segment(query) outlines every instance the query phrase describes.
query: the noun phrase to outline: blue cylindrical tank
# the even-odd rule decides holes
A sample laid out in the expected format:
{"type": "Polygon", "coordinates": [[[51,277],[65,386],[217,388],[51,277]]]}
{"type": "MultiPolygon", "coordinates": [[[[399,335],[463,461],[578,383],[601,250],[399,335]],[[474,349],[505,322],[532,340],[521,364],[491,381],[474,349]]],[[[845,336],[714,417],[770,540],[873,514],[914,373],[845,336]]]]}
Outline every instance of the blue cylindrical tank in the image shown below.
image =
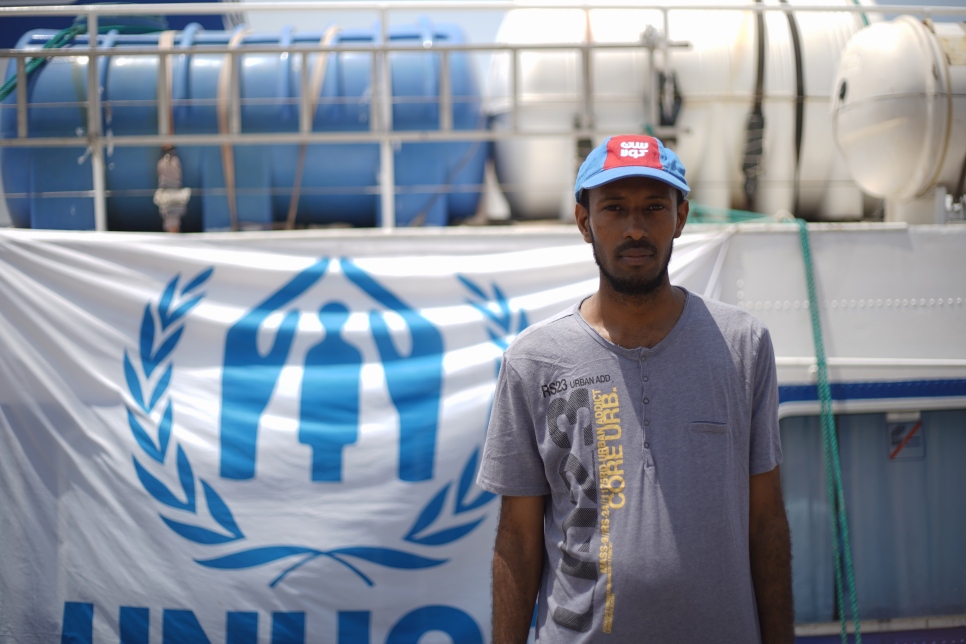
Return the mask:
{"type": "MultiPolygon", "coordinates": [[[[88,229],[94,226],[91,164],[85,153],[87,58],[54,58],[28,79],[29,136],[77,136],[77,148],[3,148],[1,159],[4,189],[12,220],[18,227],[88,229]]],[[[443,225],[475,214],[488,146],[479,142],[405,143],[395,147],[396,215],[397,225],[443,225]]],[[[303,225],[342,224],[373,226],[380,222],[378,186],[379,144],[306,145],[296,222],[303,225]]],[[[288,27],[278,35],[245,34],[239,45],[238,70],[242,133],[298,132],[303,56],[296,54],[243,53],[247,44],[311,45],[320,42],[321,34],[296,34],[288,27]]],[[[157,47],[159,34],[129,35],[111,32],[98,39],[106,55],[98,60],[101,89],[103,132],[116,136],[158,133],[158,56],[124,55],[125,47],[157,47]]],[[[426,49],[428,43],[461,43],[464,39],[459,27],[420,20],[415,25],[391,28],[392,43],[412,43],[415,51],[390,53],[393,97],[393,125],[396,130],[431,130],[439,127],[441,53],[426,49]]],[[[178,54],[177,49],[190,46],[227,46],[231,32],[206,32],[194,25],[175,35],[170,86],[174,132],[179,135],[218,133],[218,78],[228,58],[223,54],[178,54]]],[[[270,227],[286,220],[298,172],[300,145],[234,145],[237,219],[242,227],[270,227]]],[[[156,168],[160,147],[107,147],[108,228],[116,230],[161,230],[161,220],[152,199],[158,180],[156,168]]],[[[312,123],[315,132],[362,132],[370,130],[373,53],[347,50],[329,56],[312,123]]],[[[227,229],[231,221],[221,146],[181,145],[177,151],[182,163],[184,186],[193,189],[182,231],[227,229]]],[[[477,77],[468,56],[455,51],[449,57],[454,130],[484,128],[477,77]]],[[[331,44],[378,43],[379,25],[371,30],[340,30],[331,44]]],[[[16,92],[4,101],[0,132],[4,138],[16,137],[16,92]]],[[[33,31],[21,38],[18,49],[38,49],[54,35],[53,31],[33,31]]],[[[310,78],[318,55],[310,54],[305,62],[310,78]]],[[[81,36],[70,46],[86,48],[87,38],[81,36]]]]}

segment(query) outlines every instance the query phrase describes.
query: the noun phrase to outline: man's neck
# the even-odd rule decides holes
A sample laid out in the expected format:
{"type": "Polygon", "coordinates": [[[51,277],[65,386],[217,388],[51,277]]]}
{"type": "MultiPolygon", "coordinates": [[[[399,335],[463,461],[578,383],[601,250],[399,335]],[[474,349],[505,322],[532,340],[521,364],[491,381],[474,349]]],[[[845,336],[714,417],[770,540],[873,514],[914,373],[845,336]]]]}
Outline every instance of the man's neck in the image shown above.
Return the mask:
{"type": "Polygon", "coordinates": [[[623,348],[654,347],[669,334],[682,314],[687,299],[683,290],[673,286],[667,281],[653,293],[646,296],[629,296],[615,291],[602,279],[598,291],[582,303],[580,310],[581,316],[605,339],[623,348]]]}

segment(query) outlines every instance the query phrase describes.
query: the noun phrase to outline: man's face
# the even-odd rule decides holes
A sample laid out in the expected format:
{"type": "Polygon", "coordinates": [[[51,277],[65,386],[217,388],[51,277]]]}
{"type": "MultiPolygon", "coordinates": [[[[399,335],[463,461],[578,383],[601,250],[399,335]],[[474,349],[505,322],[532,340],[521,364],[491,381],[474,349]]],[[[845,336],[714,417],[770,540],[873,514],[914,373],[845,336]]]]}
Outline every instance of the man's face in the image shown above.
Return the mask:
{"type": "Polygon", "coordinates": [[[661,181],[645,177],[628,177],[589,190],[589,208],[577,204],[575,215],[585,241],[592,244],[594,255],[602,276],[613,290],[625,295],[641,297],[650,296],[665,282],[674,239],[680,236],[688,215],[688,202],[683,200],[679,204],[676,190],[661,181]]]}

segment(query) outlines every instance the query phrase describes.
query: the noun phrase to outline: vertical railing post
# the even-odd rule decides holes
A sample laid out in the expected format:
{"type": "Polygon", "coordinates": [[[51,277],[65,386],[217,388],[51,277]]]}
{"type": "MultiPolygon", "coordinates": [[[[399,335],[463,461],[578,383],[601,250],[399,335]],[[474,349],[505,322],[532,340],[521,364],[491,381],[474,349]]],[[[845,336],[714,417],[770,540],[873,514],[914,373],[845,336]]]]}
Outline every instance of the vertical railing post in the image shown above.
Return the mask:
{"type": "Polygon", "coordinates": [[[391,70],[391,63],[388,48],[389,38],[388,12],[384,7],[380,12],[381,44],[379,86],[381,117],[380,121],[382,136],[380,143],[380,173],[379,177],[382,221],[380,226],[387,231],[394,229],[396,225],[395,200],[394,153],[391,135],[393,128],[391,70]]]}
{"type": "Polygon", "coordinates": [[[664,34],[661,40],[661,45],[664,69],[665,87],[663,104],[664,112],[669,115],[673,115],[674,105],[674,94],[671,79],[672,70],[670,57],[671,57],[669,44],[670,40],[669,11],[667,7],[662,7],[663,25],[664,34]]]}
{"type": "Polygon", "coordinates": [[[593,33],[591,25],[590,10],[585,8],[585,31],[584,44],[581,50],[582,74],[582,93],[583,99],[581,107],[580,129],[589,132],[595,128],[593,109],[594,100],[593,93],[592,58],[591,49],[593,42],[593,33]]]}
{"type": "Polygon", "coordinates": [[[381,129],[381,84],[378,80],[381,73],[380,68],[379,56],[377,51],[373,49],[372,53],[370,74],[371,82],[369,109],[369,116],[370,132],[378,133],[381,129]]]}
{"type": "Polygon", "coordinates": [[[518,56],[519,50],[515,47],[511,50],[510,71],[511,117],[511,126],[514,133],[518,133],[519,123],[519,118],[518,114],[519,108],[519,85],[518,56]]]}
{"type": "MultiPolygon", "coordinates": [[[[594,103],[593,92],[592,60],[593,32],[589,7],[585,5],[584,9],[585,27],[583,42],[580,46],[579,52],[580,56],[581,98],[579,102],[578,113],[574,115],[573,124],[572,151],[574,155],[572,159],[571,172],[568,184],[572,184],[577,175],[578,169],[593,147],[593,136],[596,127],[593,110],[594,103]]],[[[559,216],[562,221],[573,223],[573,197],[568,188],[562,196],[559,216]]]]}
{"type": "Polygon", "coordinates": [[[452,130],[453,124],[453,103],[451,83],[450,84],[449,51],[442,50],[441,55],[439,91],[439,127],[441,131],[448,131],[452,130]]]}
{"type": "Polygon", "coordinates": [[[28,112],[27,93],[26,60],[24,56],[19,56],[15,59],[16,65],[17,89],[17,134],[18,138],[26,138],[28,135],[28,112]]]}
{"type": "Polygon", "coordinates": [[[314,114],[311,110],[311,101],[315,101],[315,97],[309,97],[309,54],[306,50],[301,53],[300,84],[299,117],[299,132],[305,135],[311,132],[314,119],[314,114]]]}
{"type": "Polygon", "coordinates": [[[658,98],[660,89],[655,61],[655,55],[656,43],[652,40],[647,43],[648,51],[648,75],[650,84],[648,106],[648,124],[653,128],[659,127],[659,109],[658,98]]]}
{"type": "Polygon", "coordinates": [[[169,90],[169,76],[168,72],[169,62],[169,54],[159,46],[158,59],[157,90],[157,107],[158,131],[159,135],[166,136],[171,134],[171,124],[169,117],[171,113],[169,90]]]}
{"type": "Polygon", "coordinates": [[[89,47],[87,67],[88,112],[87,135],[91,157],[94,194],[95,231],[107,231],[106,193],[105,174],[104,146],[101,134],[101,105],[99,79],[97,62],[98,16],[94,11],[88,13],[88,27],[89,47]]]}

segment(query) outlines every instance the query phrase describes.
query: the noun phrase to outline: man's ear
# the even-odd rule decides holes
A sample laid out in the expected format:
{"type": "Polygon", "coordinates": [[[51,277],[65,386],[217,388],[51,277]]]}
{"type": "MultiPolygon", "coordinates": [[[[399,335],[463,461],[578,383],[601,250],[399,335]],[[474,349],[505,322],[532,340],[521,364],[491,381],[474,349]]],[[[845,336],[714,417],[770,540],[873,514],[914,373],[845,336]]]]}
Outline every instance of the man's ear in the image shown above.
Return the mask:
{"type": "Polygon", "coordinates": [[[575,218],[579,229],[585,242],[592,243],[592,237],[589,228],[590,224],[589,219],[589,211],[579,202],[575,204],[575,218]]]}
{"type": "Polygon", "coordinates": [[[686,223],[689,212],[689,201],[684,198],[677,206],[677,215],[676,228],[674,238],[678,238],[681,234],[686,223]]]}

